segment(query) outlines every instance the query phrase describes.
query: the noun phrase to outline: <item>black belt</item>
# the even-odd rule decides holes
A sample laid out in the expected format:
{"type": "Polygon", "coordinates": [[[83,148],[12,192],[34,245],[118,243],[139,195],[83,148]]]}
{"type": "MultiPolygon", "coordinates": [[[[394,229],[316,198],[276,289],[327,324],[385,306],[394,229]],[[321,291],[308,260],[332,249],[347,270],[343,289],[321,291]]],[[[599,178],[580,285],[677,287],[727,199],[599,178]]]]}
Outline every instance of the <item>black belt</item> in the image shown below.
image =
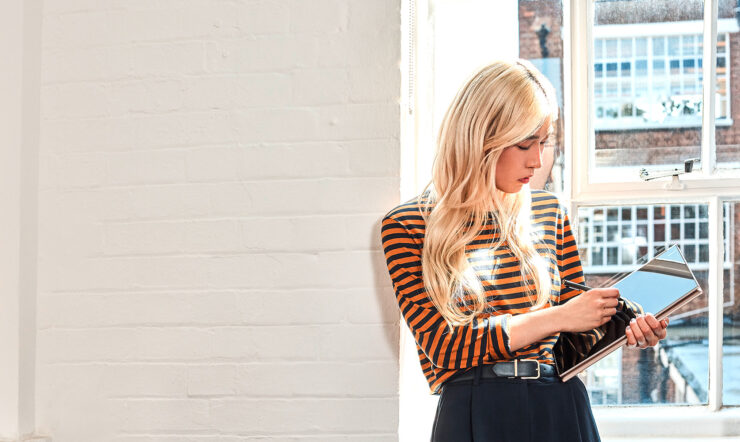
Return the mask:
{"type": "MultiPolygon", "coordinates": [[[[540,363],[537,360],[527,359],[501,362],[494,364],[487,364],[480,367],[480,379],[487,379],[503,377],[509,378],[528,379],[537,379],[541,377],[557,377],[556,368],[552,365],[540,363]]],[[[474,368],[453,377],[443,384],[474,380],[477,367],[474,368]]]]}

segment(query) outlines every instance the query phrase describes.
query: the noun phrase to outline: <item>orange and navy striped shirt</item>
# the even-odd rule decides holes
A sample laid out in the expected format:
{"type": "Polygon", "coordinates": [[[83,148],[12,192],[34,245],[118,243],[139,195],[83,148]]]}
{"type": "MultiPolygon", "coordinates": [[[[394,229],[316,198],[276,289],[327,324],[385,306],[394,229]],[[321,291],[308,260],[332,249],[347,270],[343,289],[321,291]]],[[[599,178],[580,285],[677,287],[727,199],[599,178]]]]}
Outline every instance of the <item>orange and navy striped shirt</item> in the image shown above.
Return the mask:
{"type": "MultiPolygon", "coordinates": [[[[451,332],[442,316],[426,294],[422,277],[421,259],[424,242],[425,224],[416,197],[388,212],[383,219],[381,233],[388,270],[392,281],[400,311],[415,339],[422,370],[433,394],[438,394],[442,384],[453,375],[478,365],[516,359],[535,359],[542,363],[555,364],[553,348],[559,337],[559,333],[514,351],[509,346],[509,321],[512,316],[530,311],[531,307],[518,262],[504,242],[491,256],[492,241],[498,237],[498,229],[492,225],[492,217],[465,250],[467,260],[480,279],[487,298],[486,311],[466,326],[455,326],[451,332]]],[[[532,222],[539,239],[535,246],[539,254],[549,263],[552,283],[550,301],[544,308],[564,303],[582,292],[561,287],[562,278],[583,284],[584,278],[576,243],[572,233],[568,216],[556,197],[546,191],[532,190],[532,222]]],[[[590,331],[576,334],[585,353],[605,335],[601,327],[590,331]]],[[[427,193],[422,195],[421,203],[425,208],[434,206],[427,198],[427,193]]],[[[621,301],[618,310],[625,306],[621,301]]]]}

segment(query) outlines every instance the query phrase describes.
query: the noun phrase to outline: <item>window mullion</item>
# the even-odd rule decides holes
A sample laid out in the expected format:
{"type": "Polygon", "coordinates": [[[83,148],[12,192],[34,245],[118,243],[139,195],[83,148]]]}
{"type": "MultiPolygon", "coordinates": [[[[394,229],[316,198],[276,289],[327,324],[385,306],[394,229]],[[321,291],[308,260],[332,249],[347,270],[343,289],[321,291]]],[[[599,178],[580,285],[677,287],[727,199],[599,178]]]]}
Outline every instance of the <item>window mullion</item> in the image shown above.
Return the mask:
{"type": "MultiPolygon", "coordinates": [[[[708,295],[709,376],[708,405],[710,410],[716,411],[722,407],[722,363],[723,312],[722,307],[724,250],[723,246],[709,248],[708,295]]],[[[716,196],[710,199],[708,208],[709,220],[709,244],[719,244],[724,245],[723,234],[723,202],[716,196]]]]}
{"type": "Polygon", "coordinates": [[[708,178],[715,172],[716,165],[715,130],[716,72],[717,23],[718,15],[718,0],[709,0],[704,2],[703,58],[704,62],[702,70],[703,78],[702,132],[701,148],[702,168],[703,175],[708,178]]]}
{"type": "MultiPolygon", "coordinates": [[[[594,163],[591,158],[592,146],[594,142],[594,133],[588,129],[594,126],[593,116],[589,106],[593,103],[593,93],[591,87],[572,87],[569,92],[571,96],[570,109],[570,139],[573,149],[566,149],[566,164],[570,165],[569,175],[573,184],[570,187],[572,197],[581,194],[588,186],[590,170],[594,163]]],[[[570,18],[568,22],[570,33],[569,51],[564,55],[571,60],[568,79],[572,85],[593,85],[592,62],[592,43],[593,15],[594,7],[592,2],[569,1],[570,18]]]]}

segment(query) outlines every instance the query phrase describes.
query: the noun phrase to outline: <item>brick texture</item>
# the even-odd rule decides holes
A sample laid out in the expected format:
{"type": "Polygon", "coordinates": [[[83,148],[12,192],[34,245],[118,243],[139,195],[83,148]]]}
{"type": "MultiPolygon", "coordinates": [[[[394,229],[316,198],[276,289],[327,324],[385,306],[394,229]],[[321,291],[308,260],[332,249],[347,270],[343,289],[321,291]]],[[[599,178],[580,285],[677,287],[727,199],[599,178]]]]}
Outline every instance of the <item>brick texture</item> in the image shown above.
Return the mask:
{"type": "Polygon", "coordinates": [[[57,442],[114,441],[220,442],[249,440],[395,442],[398,420],[398,316],[379,243],[380,217],[399,201],[400,0],[322,0],[243,0],[129,1],[51,0],[44,2],[41,101],[37,411],[37,429],[57,442]]]}

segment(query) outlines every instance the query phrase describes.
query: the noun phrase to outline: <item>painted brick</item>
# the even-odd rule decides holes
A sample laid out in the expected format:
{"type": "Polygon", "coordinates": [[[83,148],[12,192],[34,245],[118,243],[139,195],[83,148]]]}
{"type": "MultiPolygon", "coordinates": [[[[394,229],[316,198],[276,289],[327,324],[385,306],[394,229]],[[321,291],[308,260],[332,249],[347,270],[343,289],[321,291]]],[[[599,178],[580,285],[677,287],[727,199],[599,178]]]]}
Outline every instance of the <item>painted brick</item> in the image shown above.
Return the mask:
{"type": "Polygon", "coordinates": [[[293,442],[388,442],[398,440],[398,313],[377,235],[382,215],[399,202],[400,116],[400,2],[344,0],[157,0],[50,0],[43,5],[38,211],[36,421],[38,431],[55,441],[180,442],[230,442],[250,440],[293,442]]]}

